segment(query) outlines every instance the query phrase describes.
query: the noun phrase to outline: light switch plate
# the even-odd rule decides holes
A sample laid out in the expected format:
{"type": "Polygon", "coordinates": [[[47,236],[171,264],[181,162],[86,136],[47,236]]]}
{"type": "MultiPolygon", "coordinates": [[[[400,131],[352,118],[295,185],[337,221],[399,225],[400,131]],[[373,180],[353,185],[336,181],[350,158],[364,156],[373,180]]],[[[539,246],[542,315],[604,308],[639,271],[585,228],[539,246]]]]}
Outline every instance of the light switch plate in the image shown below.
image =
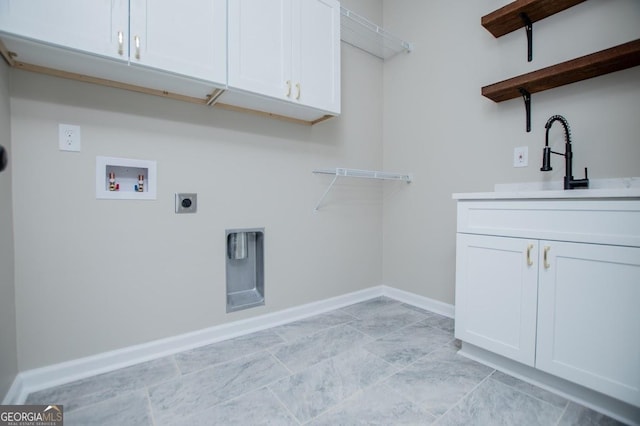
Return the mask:
{"type": "Polygon", "coordinates": [[[65,124],[59,124],[59,149],[63,151],[68,151],[79,152],[81,149],[81,141],[80,126],[65,124]]]}
{"type": "Polygon", "coordinates": [[[513,167],[528,167],[528,146],[524,146],[522,147],[518,147],[514,148],[513,167]]]}

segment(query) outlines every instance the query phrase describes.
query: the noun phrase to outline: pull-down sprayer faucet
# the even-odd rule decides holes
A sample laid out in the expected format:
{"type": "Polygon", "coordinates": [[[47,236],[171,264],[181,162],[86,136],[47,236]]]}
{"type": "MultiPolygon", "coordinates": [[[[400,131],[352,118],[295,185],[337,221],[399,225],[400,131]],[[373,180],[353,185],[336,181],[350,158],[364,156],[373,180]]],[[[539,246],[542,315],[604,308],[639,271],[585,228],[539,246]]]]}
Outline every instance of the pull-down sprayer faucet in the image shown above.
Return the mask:
{"type": "Polygon", "coordinates": [[[545,142],[545,146],[543,150],[543,163],[541,171],[551,171],[550,158],[551,153],[563,156],[565,157],[565,166],[564,189],[567,190],[577,188],[588,188],[589,182],[587,175],[587,168],[585,167],[585,179],[574,179],[572,173],[572,161],[573,157],[569,125],[566,119],[560,115],[554,115],[549,119],[545,125],[546,131],[545,142]],[[564,128],[565,134],[565,154],[553,151],[549,146],[549,131],[552,125],[556,121],[560,121],[564,128]]]}

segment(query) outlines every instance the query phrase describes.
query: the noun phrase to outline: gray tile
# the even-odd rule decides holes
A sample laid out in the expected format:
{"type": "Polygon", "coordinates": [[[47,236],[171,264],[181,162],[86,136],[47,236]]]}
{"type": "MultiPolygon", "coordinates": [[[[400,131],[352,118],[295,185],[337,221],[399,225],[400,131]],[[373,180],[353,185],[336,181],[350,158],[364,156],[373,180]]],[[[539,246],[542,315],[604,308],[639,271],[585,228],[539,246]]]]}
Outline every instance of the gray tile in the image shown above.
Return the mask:
{"type": "Polygon", "coordinates": [[[172,358],[167,357],[135,365],[73,382],[33,393],[29,395],[26,401],[27,404],[48,404],[55,403],[64,405],[65,413],[112,398],[122,393],[163,382],[172,378],[179,376],[179,372],[172,358]]]}
{"type": "Polygon", "coordinates": [[[603,414],[577,404],[570,402],[567,407],[558,424],[558,426],[623,426],[624,424],[603,414]]]}
{"type": "Polygon", "coordinates": [[[426,320],[427,324],[435,328],[437,328],[452,334],[454,333],[454,327],[455,323],[454,319],[438,314],[432,313],[426,320]]]}
{"type": "Polygon", "coordinates": [[[490,368],[456,354],[454,347],[449,346],[435,351],[386,380],[385,384],[390,388],[425,408],[434,415],[438,416],[444,413],[483,380],[494,371],[490,368]]]}
{"type": "Polygon", "coordinates": [[[335,409],[319,417],[310,424],[316,426],[325,425],[329,426],[340,425],[429,425],[436,419],[431,414],[399,395],[389,391],[385,386],[375,385],[364,390],[335,409]]]}
{"type": "Polygon", "coordinates": [[[181,372],[185,374],[213,366],[213,365],[230,361],[239,357],[262,351],[263,350],[284,343],[284,340],[271,331],[266,330],[219,342],[187,351],[175,355],[176,362],[181,372]]]}
{"type": "Polygon", "coordinates": [[[117,397],[67,413],[66,408],[64,414],[64,424],[67,426],[89,426],[94,425],[98,426],[145,425],[153,425],[147,395],[144,389],[132,392],[124,393],[117,397]]]}
{"type": "Polygon", "coordinates": [[[368,318],[376,315],[382,309],[393,306],[400,305],[400,302],[383,296],[358,303],[342,308],[342,311],[361,319],[368,318]]]}
{"type": "Polygon", "coordinates": [[[378,310],[374,315],[369,316],[353,321],[350,325],[362,332],[368,335],[376,338],[388,334],[413,323],[415,323],[425,319],[425,315],[422,314],[398,304],[378,310]]]}
{"type": "Polygon", "coordinates": [[[401,303],[402,306],[415,311],[421,313],[426,316],[438,315],[431,311],[423,309],[419,307],[406,303],[401,303]]]}
{"type": "Polygon", "coordinates": [[[522,392],[546,402],[551,404],[559,408],[564,409],[567,405],[568,401],[564,398],[560,396],[548,391],[498,371],[496,371],[492,374],[491,378],[516,389],[522,392]]]}
{"type": "Polygon", "coordinates": [[[123,394],[131,392],[131,390],[123,389],[122,390],[107,386],[103,389],[83,395],[73,395],[75,390],[68,393],[66,391],[53,389],[38,392],[30,395],[25,402],[25,404],[56,404],[64,406],[64,412],[69,413],[79,409],[111,399],[123,394]]]}
{"type": "Polygon", "coordinates": [[[292,418],[283,406],[268,388],[262,388],[231,400],[220,404],[193,415],[181,418],[170,425],[209,426],[214,424],[225,425],[268,425],[281,426],[298,425],[299,423],[292,418]]]}
{"type": "Polygon", "coordinates": [[[284,345],[271,349],[272,353],[285,365],[293,372],[300,371],[332,356],[369,342],[372,339],[348,325],[339,325],[284,345]]]}
{"type": "Polygon", "coordinates": [[[476,425],[480,426],[495,425],[544,426],[555,425],[564,410],[523,393],[511,387],[492,379],[488,379],[482,383],[462,401],[440,419],[437,424],[442,426],[453,425],[476,425]]]}
{"type": "Polygon", "coordinates": [[[207,409],[218,403],[228,400],[266,385],[290,374],[281,364],[265,351],[192,373],[180,377],[149,388],[150,401],[154,417],[162,422],[170,422],[190,414],[207,409]]]}
{"type": "Polygon", "coordinates": [[[271,330],[287,341],[290,342],[307,336],[337,325],[345,324],[354,320],[353,316],[340,310],[336,310],[322,314],[276,327],[271,330]]]}
{"type": "Polygon", "coordinates": [[[296,417],[299,421],[304,422],[310,420],[339,403],[345,398],[387,376],[395,371],[394,367],[361,348],[357,348],[328,359],[306,370],[277,382],[269,386],[277,396],[296,417]]]}
{"type": "Polygon", "coordinates": [[[400,366],[405,366],[414,362],[420,358],[452,341],[453,337],[448,333],[442,331],[429,326],[423,321],[408,326],[365,345],[365,349],[379,356],[388,362],[400,366]]]}

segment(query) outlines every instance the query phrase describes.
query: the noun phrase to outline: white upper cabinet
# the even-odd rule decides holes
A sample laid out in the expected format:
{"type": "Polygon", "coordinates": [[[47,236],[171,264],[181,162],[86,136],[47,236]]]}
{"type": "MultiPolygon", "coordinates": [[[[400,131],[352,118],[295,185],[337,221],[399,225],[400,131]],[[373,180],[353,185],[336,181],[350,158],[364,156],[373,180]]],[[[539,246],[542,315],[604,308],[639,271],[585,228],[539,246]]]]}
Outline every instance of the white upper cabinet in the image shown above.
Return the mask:
{"type": "Polygon", "coordinates": [[[112,58],[127,59],[128,51],[127,43],[129,23],[128,0],[67,0],[63,1],[41,0],[0,0],[0,30],[18,36],[49,44],[78,50],[112,58]]]}
{"type": "MultiPolygon", "coordinates": [[[[41,0],[0,0],[0,31],[10,35],[65,49],[92,54],[179,75],[224,85],[226,81],[226,0],[191,0],[184,2],[175,2],[143,0],[67,0],[63,1],[41,0]]],[[[39,58],[34,59],[28,54],[24,57],[33,62],[39,62],[39,58]]],[[[119,81],[124,78],[116,73],[111,77],[119,81]]],[[[71,67],[63,66],[65,71],[76,71],[71,67]]],[[[87,72],[83,65],[79,65],[80,71],[87,72]]],[[[53,67],[60,67],[53,58],[53,67]]],[[[19,50],[17,60],[22,60],[19,50]]]]}
{"type": "Polygon", "coordinates": [[[15,53],[15,62],[24,69],[67,77],[112,86],[120,83],[133,90],[200,103],[214,103],[254,111],[262,115],[313,124],[340,113],[340,6],[338,0],[190,0],[183,2],[151,0],[0,0],[0,39],[8,51],[15,53]]]}
{"type": "Polygon", "coordinates": [[[336,114],[340,112],[340,12],[338,0],[230,0],[228,4],[229,10],[228,86],[232,88],[255,93],[336,114]]]}
{"type": "Polygon", "coordinates": [[[130,0],[130,63],[167,71],[203,80],[224,83],[226,79],[226,0],[192,0],[181,2],[167,2],[147,0],[130,0]]]}

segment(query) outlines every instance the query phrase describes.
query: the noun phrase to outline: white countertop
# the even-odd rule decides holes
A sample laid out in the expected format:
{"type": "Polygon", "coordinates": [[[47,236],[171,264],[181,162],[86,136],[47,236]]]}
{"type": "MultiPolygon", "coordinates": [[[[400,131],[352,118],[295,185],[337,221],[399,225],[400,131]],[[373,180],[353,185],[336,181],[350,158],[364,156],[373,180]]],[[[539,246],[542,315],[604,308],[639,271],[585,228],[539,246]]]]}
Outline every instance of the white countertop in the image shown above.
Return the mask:
{"type": "Polygon", "coordinates": [[[454,193],[451,197],[456,200],[472,200],[543,199],[582,199],[640,198],[640,178],[599,179],[590,180],[590,189],[582,189],[564,190],[562,181],[550,182],[523,183],[511,184],[496,184],[494,192],[454,193]]]}

